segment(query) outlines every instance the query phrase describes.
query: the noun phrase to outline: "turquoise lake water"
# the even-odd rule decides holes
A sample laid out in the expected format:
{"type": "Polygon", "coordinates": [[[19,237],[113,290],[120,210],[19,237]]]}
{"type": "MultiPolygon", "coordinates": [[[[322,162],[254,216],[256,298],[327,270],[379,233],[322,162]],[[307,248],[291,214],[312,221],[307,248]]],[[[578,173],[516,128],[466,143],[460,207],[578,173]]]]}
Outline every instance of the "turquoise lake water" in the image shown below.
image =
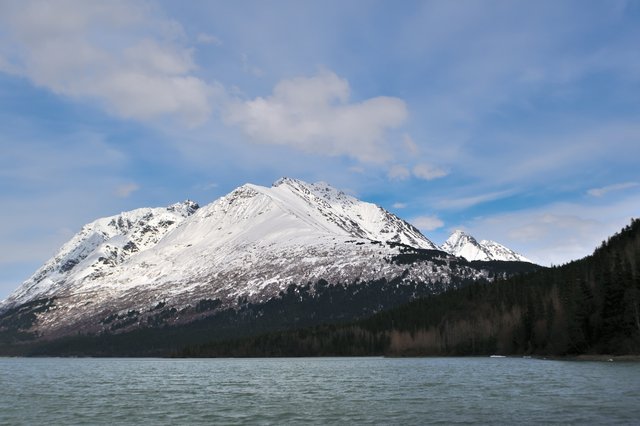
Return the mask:
{"type": "Polygon", "coordinates": [[[505,424],[640,424],[640,363],[554,361],[514,358],[301,358],[277,359],[128,359],[0,358],[0,424],[22,425],[51,424],[71,425],[124,424],[172,425],[179,424],[454,424],[458,423],[505,424]]]}

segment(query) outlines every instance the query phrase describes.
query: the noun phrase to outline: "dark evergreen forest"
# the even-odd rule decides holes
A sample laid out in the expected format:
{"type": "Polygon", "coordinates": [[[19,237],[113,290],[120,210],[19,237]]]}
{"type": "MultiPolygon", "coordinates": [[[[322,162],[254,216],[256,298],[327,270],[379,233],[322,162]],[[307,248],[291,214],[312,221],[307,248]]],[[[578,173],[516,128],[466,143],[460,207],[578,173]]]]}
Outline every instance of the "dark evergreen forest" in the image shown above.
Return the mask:
{"type": "Polygon", "coordinates": [[[437,295],[428,296],[391,310],[379,313],[367,319],[339,325],[324,325],[290,331],[274,332],[248,338],[213,342],[188,346],[175,354],[179,356],[315,356],[338,355],[386,355],[390,356],[519,354],[523,355],[640,354],[640,220],[636,220],[603,243],[591,256],[562,265],[491,282],[479,282],[437,295]]]}

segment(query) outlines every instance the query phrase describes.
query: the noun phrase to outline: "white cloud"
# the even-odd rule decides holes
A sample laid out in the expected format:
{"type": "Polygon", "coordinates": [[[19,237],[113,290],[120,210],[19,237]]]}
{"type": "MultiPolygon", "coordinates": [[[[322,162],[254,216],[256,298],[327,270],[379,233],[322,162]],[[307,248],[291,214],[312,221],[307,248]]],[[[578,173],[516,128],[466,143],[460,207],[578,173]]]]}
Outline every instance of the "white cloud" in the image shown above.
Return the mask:
{"type": "Polygon", "coordinates": [[[197,39],[198,43],[205,44],[220,46],[223,44],[221,40],[217,37],[213,35],[205,33],[202,33],[198,34],[197,39]]]}
{"type": "Polygon", "coordinates": [[[398,209],[402,209],[407,207],[407,203],[397,202],[393,204],[392,207],[398,209]]]}
{"type": "Polygon", "coordinates": [[[438,167],[433,166],[428,164],[422,163],[414,166],[413,171],[413,175],[418,178],[426,180],[431,180],[443,177],[448,175],[448,171],[438,167]]]}
{"type": "Polygon", "coordinates": [[[560,264],[589,255],[604,240],[628,224],[632,217],[637,217],[640,210],[640,201],[634,196],[617,202],[598,205],[571,203],[556,203],[532,209],[476,218],[464,226],[476,237],[496,240],[521,253],[535,262],[546,265],[552,264],[560,264]]]}
{"type": "Polygon", "coordinates": [[[389,168],[387,174],[388,178],[392,180],[401,180],[399,181],[405,180],[409,178],[411,174],[410,170],[406,167],[401,165],[394,165],[389,168]]]}
{"type": "Polygon", "coordinates": [[[435,215],[429,216],[421,216],[415,217],[409,221],[419,229],[426,231],[431,231],[440,228],[444,226],[444,222],[435,215]]]}
{"type": "Polygon", "coordinates": [[[417,155],[419,152],[419,147],[415,142],[412,137],[408,134],[404,134],[403,137],[403,143],[405,148],[409,154],[413,155],[417,155]]]}
{"type": "Polygon", "coordinates": [[[132,193],[141,188],[136,183],[130,182],[132,183],[125,183],[118,186],[115,191],[115,195],[121,198],[125,198],[129,197],[132,193]]]}
{"type": "Polygon", "coordinates": [[[626,182],[624,183],[620,183],[598,188],[592,188],[587,191],[588,195],[595,197],[601,197],[611,192],[619,191],[639,186],[640,183],[636,182],[626,182]]]}
{"type": "Polygon", "coordinates": [[[193,52],[180,42],[182,29],[176,22],[156,16],[146,3],[131,1],[94,2],[77,0],[65,0],[54,2],[34,0],[15,2],[3,2],[0,8],[0,18],[9,42],[0,46],[0,55],[9,66],[2,69],[28,78],[35,84],[58,94],[75,98],[96,100],[113,113],[122,117],[143,120],[168,116],[176,117],[189,126],[205,122],[211,111],[208,97],[219,90],[191,74],[196,68],[192,58],[193,52]]]}
{"type": "Polygon", "coordinates": [[[508,190],[506,191],[499,191],[473,196],[449,199],[441,199],[435,203],[438,208],[445,209],[463,209],[487,202],[501,199],[513,194],[514,191],[508,190]]]}
{"type": "Polygon", "coordinates": [[[387,177],[391,180],[401,181],[406,180],[413,176],[419,179],[428,180],[432,180],[449,175],[447,170],[424,163],[415,165],[411,170],[406,166],[399,164],[392,165],[387,172],[387,177]]]}
{"type": "Polygon", "coordinates": [[[236,103],[231,107],[227,117],[228,122],[241,126],[245,133],[255,140],[265,143],[291,146],[304,151],[336,156],[346,155],[364,162],[382,163],[391,158],[385,137],[385,132],[404,123],[407,117],[407,109],[405,103],[400,98],[386,97],[377,97],[358,102],[349,102],[350,90],[348,82],[329,71],[323,71],[315,76],[294,78],[280,81],[275,87],[271,96],[265,98],[259,97],[249,101],[236,103]]]}

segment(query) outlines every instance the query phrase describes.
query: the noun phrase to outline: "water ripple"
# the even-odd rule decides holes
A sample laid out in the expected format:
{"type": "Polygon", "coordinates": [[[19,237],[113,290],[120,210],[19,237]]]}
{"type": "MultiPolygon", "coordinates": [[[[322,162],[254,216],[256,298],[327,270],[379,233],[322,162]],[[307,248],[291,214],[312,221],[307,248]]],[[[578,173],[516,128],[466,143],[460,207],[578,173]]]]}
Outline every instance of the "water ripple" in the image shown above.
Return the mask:
{"type": "Polygon", "coordinates": [[[34,359],[0,358],[0,424],[62,424],[66,425],[147,423],[157,425],[192,424],[482,424],[546,423],[637,424],[640,417],[640,364],[633,363],[565,362],[510,358],[436,358],[414,359],[352,358],[235,359],[170,360],[166,359],[34,359]]]}

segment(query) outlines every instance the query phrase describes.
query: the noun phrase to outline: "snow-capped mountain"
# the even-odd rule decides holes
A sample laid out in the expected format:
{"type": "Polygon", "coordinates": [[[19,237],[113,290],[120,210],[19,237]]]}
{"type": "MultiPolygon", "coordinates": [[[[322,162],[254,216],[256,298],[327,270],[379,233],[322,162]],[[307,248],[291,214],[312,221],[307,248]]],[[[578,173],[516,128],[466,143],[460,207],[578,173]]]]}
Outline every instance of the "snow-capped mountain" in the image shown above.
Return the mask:
{"type": "Polygon", "coordinates": [[[372,282],[389,282],[413,288],[407,294],[441,291],[460,281],[490,276],[490,271],[474,268],[441,251],[413,226],[376,205],[358,200],[324,183],[309,184],[295,179],[282,178],[269,188],[248,183],[202,208],[190,201],[164,208],[140,209],[96,221],[87,225],[0,305],[0,330],[3,325],[2,314],[7,318],[33,311],[30,331],[49,337],[140,327],[153,323],[179,324],[249,303],[258,305],[279,297],[292,286],[312,286],[320,282],[348,288],[372,282]]]}
{"type": "Polygon", "coordinates": [[[504,246],[494,241],[488,240],[483,240],[479,242],[472,236],[460,230],[455,230],[441,247],[442,250],[453,255],[462,257],[470,261],[479,260],[486,261],[491,260],[514,261],[531,262],[527,258],[504,246]]]}
{"type": "Polygon", "coordinates": [[[189,200],[163,208],[141,208],[114,216],[99,219],[86,225],[59,250],[57,254],[40,268],[8,298],[7,302],[17,303],[53,294],[65,286],[67,282],[89,280],[105,275],[115,266],[122,263],[135,254],[153,247],[163,236],[172,230],[187,217],[194,213],[200,207],[195,203],[189,200]]]}

